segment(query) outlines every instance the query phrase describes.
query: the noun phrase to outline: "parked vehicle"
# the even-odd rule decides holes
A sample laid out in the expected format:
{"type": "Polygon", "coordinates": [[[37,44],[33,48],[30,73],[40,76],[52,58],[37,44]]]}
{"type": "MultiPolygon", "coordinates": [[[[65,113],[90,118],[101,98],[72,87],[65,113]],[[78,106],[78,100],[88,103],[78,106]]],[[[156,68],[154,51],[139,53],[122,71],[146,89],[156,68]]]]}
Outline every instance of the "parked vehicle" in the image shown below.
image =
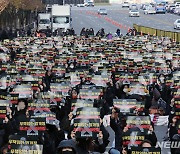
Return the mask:
{"type": "Polygon", "coordinates": [[[180,29],[180,19],[177,19],[174,23],[174,29],[180,29]]]}
{"type": "Polygon", "coordinates": [[[50,28],[51,27],[50,18],[50,14],[48,13],[39,13],[38,16],[38,30],[47,29],[47,27],[50,28]]]}
{"type": "Polygon", "coordinates": [[[55,32],[57,30],[62,30],[60,31],[64,32],[71,27],[71,10],[70,5],[63,5],[65,6],[59,5],[52,5],[51,21],[52,23],[51,22],[52,26],[52,31],[55,32]]]}

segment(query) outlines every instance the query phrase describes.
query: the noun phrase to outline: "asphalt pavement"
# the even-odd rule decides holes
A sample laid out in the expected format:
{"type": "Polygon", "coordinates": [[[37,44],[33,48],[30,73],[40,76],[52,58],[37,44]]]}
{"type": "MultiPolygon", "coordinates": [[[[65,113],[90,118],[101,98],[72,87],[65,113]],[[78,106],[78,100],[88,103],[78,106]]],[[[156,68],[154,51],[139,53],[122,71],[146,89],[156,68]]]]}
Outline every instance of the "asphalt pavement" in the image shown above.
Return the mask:
{"type": "Polygon", "coordinates": [[[72,9],[72,26],[75,30],[78,35],[83,27],[87,28],[91,28],[91,27],[97,32],[100,28],[104,28],[106,33],[110,32],[114,34],[119,27],[121,30],[122,34],[126,34],[128,29],[133,27],[133,24],[137,24],[139,25],[146,26],[158,29],[163,29],[161,30],[180,32],[180,30],[175,30],[173,26],[173,24],[175,20],[180,18],[180,16],[168,13],[164,14],[159,14],[145,15],[143,11],[144,10],[140,10],[140,17],[129,17],[129,10],[128,8],[124,8],[119,4],[114,4],[110,6],[105,6],[85,7],[79,7],[73,6],[72,9]],[[106,8],[108,14],[106,15],[98,15],[98,12],[97,14],[99,8],[106,8]]]}

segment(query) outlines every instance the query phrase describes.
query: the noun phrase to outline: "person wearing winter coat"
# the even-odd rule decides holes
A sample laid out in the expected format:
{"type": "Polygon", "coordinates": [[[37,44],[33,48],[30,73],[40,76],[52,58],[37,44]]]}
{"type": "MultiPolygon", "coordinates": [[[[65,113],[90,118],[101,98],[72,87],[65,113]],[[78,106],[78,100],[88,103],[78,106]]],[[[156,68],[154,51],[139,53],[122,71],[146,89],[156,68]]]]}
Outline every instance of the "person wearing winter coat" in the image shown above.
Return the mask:
{"type": "Polygon", "coordinates": [[[102,37],[101,38],[105,36],[105,33],[104,28],[101,28],[96,34],[96,36],[102,37]]]}
{"type": "MultiPolygon", "coordinates": [[[[178,133],[178,128],[177,123],[178,125],[178,120],[176,116],[173,116],[171,120],[171,122],[169,126],[169,137],[172,145],[174,141],[176,141],[180,142],[180,135],[178,133]]],[[[172,148],[171,149],[171,154],[178,154],[179,150],[180,149],[172,148]]]]}
{"type": "Polygon", "coordinates": [[[80,36],[85,36],[86,34],[86,29],[84,28],[83,27],[80,33],[80,36]]]}
{"type": "Polygon", "coordinates": [[[64,131],[60,129],[57,129],[55,125],[46,124],[46,131],[44,133],[43,137],[44,139],[43,154],[55,153],[59,143],[63,140],[65,139],[64,131]]]}
{"type": "Polygon", "coordinates": [[[115,89],[112,82],[108,82],[107,85],[107,87],[105,91],[105,99],[109,106],[110,108],[113,104],[113,100],[115,97],[115,89]]]}
{"type": "Polygon", "coordinates": [[[115,134],[115,149],[119,151],[122,151],[122,145],[123,141],[122,139],[123,131],[125,124],[121,117],[120,118],[120,113],[119,109],[113,107],[112,109],[112,113],[110,119],[110,126],[114,132],[115,134]]]}
{"type": "Polygon", "coordinates": [[[115,32],[116,36],[120,37],[121,34],[120,29],[117,29],[116,34],[115,32]]]}
{"type": "Polygon", "coordinates": [[[5,30],[6,29],[2,30],[0,38],[1,41],[2,39],[2,41],[6,39],[10,39],[9,38],[7,31],[5,30]]]}
{"type": "Polygon", "coordinates": [[[90,36],[94,36],[94,29],[92,28],[91,27],[89,31],[90,35],[90,36]]]}
{"type": "Polygon", "coordinates": [[[44,79],[43,78],[45,85],[45,91],[49,91],[50,89],[50,84],[53,77],[53,75],[51,71],[50,70],[46,71],[46,73],[44,79]]]}
{"type": "Polygon", "coordinates": [[[72,140],[62,140],[57,148],[57,154],[77,154],[76,147],[76,145],[74,141],[72,140]]]}
{"type": "Polygon", "coordinates": [[[109,143],[109,134],[107,130],[105,128],[101,122],[100,129],[100,130],[97,138],[87,137],[76,137],[76,133],[72,125],[68,128],[70,128],[69,131],[70,129],[68,136],[68,138],[73,140],[74,141],[76,145],[76,149],[78,154],[85,153],[85,154],[91,152],[95,152],[104,153],[109,143]]]}

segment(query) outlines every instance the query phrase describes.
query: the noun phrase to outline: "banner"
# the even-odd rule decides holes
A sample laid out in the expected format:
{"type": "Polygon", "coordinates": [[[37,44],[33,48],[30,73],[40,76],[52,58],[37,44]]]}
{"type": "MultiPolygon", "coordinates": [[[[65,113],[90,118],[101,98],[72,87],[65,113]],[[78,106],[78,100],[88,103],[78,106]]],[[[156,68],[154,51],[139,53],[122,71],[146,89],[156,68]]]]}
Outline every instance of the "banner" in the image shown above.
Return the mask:
{"type": "Polygon", "coordinates": [[[153,125],[160,126],[167,126],[169,122],[169,116],[164,116],[154,115],[150,114],[151,121],[155,124],[153,125]]]}
{"type": "Polygon", "coordinates": [[[48,100],[51,106],[56,105],[60,106],[64,106],[64,103],[62,101],[63,97],[62,92],[43,92],[42,91],[41,96],[43,100],[48,100]]]}
{"type": "Polygon", "coordinates": [[[10,100],[12,104],[17,104],[18,102],[19,94],[9,94],[11,95],[7,95],[7,99],[10,100]]]}
{"type": "Polygon", "coordinates": [[[38,144],[38,137],[34,136],[19,135],[10,135],[9,138],[8,144],[11,145],[31,145],[38,144]]]}
{"type": "Polygon", "coordinates": [[[88,100],[79,99],[75,99],[75,101],[73,98],[71,108],[72,112],[74,109],[76,111],[77,108],[86,107],[93,107],[94,103],[94,101],[88,100]]]}
{"type": "Polygon", "coordinates": [[[134,146],[137,147],[145,140],[145,134],[143,132],[135,130],[130,129],[126,132],[123,132],[123,138],[122,136],[123,141],[123,145],[126,146],[130,147],[127,149],[129,149],[134,146]]]}
{"type": "Polygon", "coordinates": [[[70,83],[66,84],[68,83],[51,83],[50,88],[52,92],[62,92],[62,95],[65,96],[69,96],[68,91],[69,93],[70,87],[70,83]]]}
{"type": "Polygon", "coordinates": [[[132,147],[130,151],[132,152],[129,154],[161,154],[161,149],[159,148],[152,147],[148,148],[136,147],[132,147]]]}
{"type": "Polygon", "coordinates": [[[11,144],[10,150],[9,148],[8,153],[13,154],[18,154],[16,153],[21,154],[42,154],[43,152],[43,145],[37,145],[39,144],[33,145],[17,145],[13,144],[12,146],[11,144]]]}
{"type": "Polygon", "coordinates": [[[32,87],[30,85],[24,84],[22,85],[16,85],[13,92],[10,93],[15,94],[19,94],[19,98],[31,98],[32,96],[32,87]]]}
{"type": "Polygon", "coordinates": [[[127,116],[127,121],[126,119],[127,127],[129,128],[133,128],[135,131],[135,129],[139,131],[147,133],[147,132],[149,129],[151,124],[150,117],[148,116],[127,116]]]}
{"type": "Polygon", "coordinates": [[[79,97],[82,99],[99,99],[100,96],[102,91],[101,89],[91,89],[93,90],[85,89],[80,89],[79,97]]]}
{"type": "Polygon", "coordinates": [[[0,107],[4,106],[5,107],[11,106],[10,105],[10,100],[0,100],[0,107]]]}
{"type": "Polygon", "coordinates": [[[84,118],[87,119],[98,119],[100,115],[100,109],[99,108],[91,107],[80,107],[82,108],[77,108],[76,113],[76,117],[84,119],[84,118]]]}
{"type": "Polygon", "coordinates": [[[115,107],[120,109],[120,112],[126,115],[134,115],[136,114],[135,110],[136,110],[140,111],[144,109],[145,106],[144,103],[140,102],[136,102],[138,101],[134,99],[113,99],[113,103],[115,107]]]}
{"type": "Polygon", "coordinates": [[[29,118],[21,117],[20,120],[19,125],[19,129],[23,134],[30,135],[38,135],[41,131],[45,131],[46,129],[46,119],[44,118],[29,118]]]}
{"type": "Polygon", "coordinates": [[[86,137],[90,137],[97,138],[100,130],[100,119],[87,119],[75,118],[74,121],[74,125],[73,123],[74,129],[74,130],[76,133],[76,137],[79,138],[86,137]]]}
{"type": "Polygon", "coordinates": [[[3,124],[4,119],[5,120],[7,110],[6,112],[6,106],[0,106],[0,124],[3,124]]]}

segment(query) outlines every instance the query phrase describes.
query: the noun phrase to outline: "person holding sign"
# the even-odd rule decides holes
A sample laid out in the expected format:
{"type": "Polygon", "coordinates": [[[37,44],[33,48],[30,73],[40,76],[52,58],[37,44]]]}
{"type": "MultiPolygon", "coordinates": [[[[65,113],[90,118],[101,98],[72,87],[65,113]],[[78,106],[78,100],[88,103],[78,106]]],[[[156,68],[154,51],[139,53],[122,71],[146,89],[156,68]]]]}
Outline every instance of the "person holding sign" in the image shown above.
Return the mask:
{"type": "Polygon", "coordinates": [[[142,122],[143,119],[139,120],[141,119],[139,118],[136,119],[140,121],[136,121],[136,124],[135,125],[131,125],[124,127],[123,132],[125,133],[129,131],[134,132],[141,132],[141,133],[144,137],[145,139],[150,141],[152,146],[156,146],[157,140],[156,133],[155,135],[153,124],[151,121],[151,125],[150,123],[148,130],[147,128],[145,129],[144,130],[143,126],[145,127],[145,125],[142,125],[139,123],[142,122]],[[140,124],[137,124],[138,123],[140,124]]]}
{"type": "Polygon", "coordinates": [[[23,116],[24,117],[26,118],[28,116],[27,107],[28,104],[26,100],[24,99],[19,99],[18,102],[18,104],[15,109],[13,113],[12,114],[12,118],[13,116],[12,120],[13,126],[15,131],[18,131],[20,120],[23,116]]]}
{"type": "Polygon", "coordinates": [[[115,149],[120,150],[118,151],[122,151],[122,135],[123,129],[125,125],[126,124],[122,122],[124,122],[120,117],[120,113],[119,109],[113,107],[112,109],[112,113],[110,119],[110,125],[113,130],[115,134],[115,149]]]}

